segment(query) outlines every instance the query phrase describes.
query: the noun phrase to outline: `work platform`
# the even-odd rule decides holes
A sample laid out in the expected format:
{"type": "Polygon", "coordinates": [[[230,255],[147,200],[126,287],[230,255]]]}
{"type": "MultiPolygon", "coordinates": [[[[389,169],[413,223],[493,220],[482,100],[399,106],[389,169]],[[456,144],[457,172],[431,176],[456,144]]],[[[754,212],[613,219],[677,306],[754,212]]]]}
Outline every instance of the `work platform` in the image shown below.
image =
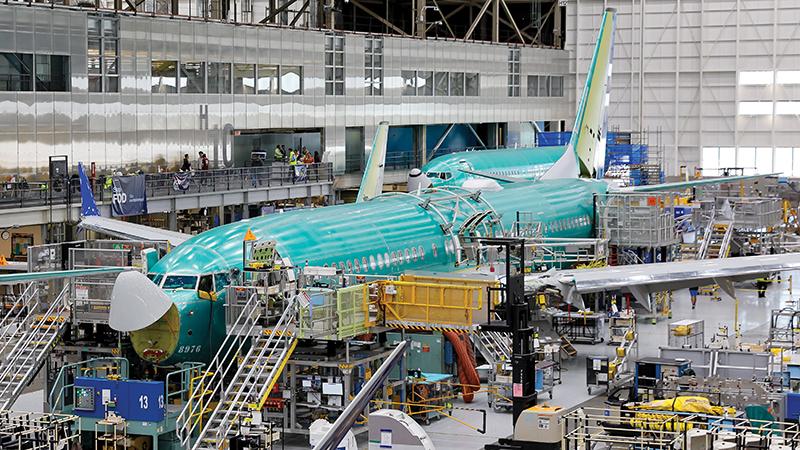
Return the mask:
{"type": "MultiPolygon", "coordinates": [[[[209,170],[193,172],[184,186],[176,188],[176,177],[185,177],[182,173],[145,174],[145,181],[148,210],[156,212],[171,212],[183,210],[247,204],[333,195],[333,170],[330,162],[308,165],[305,177],[299,178],[292,175],[291,166],[281,164],[268,166],[209,170]]],[[[13,224],[17,226],[39,225],[75,221],[80,218],[81,199],[78,188],[62,180],[58,188],[45,184],[45,189],[15,188],[0,197],[0,223],[13,224]]],[[[111,217],[111,191],[98,182],[94,183],[93,190],[101,215],[111,217]]]]}

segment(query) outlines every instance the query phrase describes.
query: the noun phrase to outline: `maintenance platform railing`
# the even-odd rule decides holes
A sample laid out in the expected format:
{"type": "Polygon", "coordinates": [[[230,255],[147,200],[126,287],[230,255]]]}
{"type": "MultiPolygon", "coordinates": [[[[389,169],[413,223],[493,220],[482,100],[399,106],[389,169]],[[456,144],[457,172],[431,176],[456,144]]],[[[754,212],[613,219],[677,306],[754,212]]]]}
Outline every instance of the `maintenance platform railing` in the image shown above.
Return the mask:
{"type": "Polygon", "coordinates": [[[379,287],[378,304],[383,308],[384,318],[383,325],[400,328],[429,329],[441,328],[468,331],[483,318],[481,312],[486,310],[495,294],[488,294],[487,287],[496,287],[497,281],[453,277],[449,278],[404,275],[398,280],[378,282],[379,287]]]}
{"type": "MultiPolygon", "coordinates": [[[[144,173],[146,194],[148,198],[177,196],[196,193],[223,192],[248,189],[325,182],[333,182],[333,168],[331,163],[319,163],[303,165],[300,177],[295,172],[295,166],[280,163],[263,166],[201,170],[186,172],[144,173]]],[[[44,181],[27,181],[7,182],[0,184],[0,209],[52,205],[75,204],[81,201],[79,178],[73,177],[44,181]]],[[[111,200],[112,192],[107,183],[108,176],[104,175],[90,180],[96,201],[103,202],[111,200]]]]}
{"type": "MultiPolygon", "coordinates": [[[[28,271],[36,272],[111,267],[143,267],[142,252],[146,249],[155,249],[161,257],[169,251],[169,243],[160,241],[87,240],[30,246],[28,250],[28,271]]],[[[107,324],[110,307],[110,300],[116,274],[75,277],[69,282],[70,319],[77,323],[107,324]]],[[[49,284],[55,286],[60,282],[56,281],[49,284]]]]}
{"type": "Polygon", "coordinates": [[[526,267],[536,267],[543,266],[561,268],[572,268],[578,265],[604,265],[607,261],[609,254],[608,239],[580,238],[536,238],[525,240],[526,253],[525,258],[526,267]]]}
{"type": "Polygon", "coordinates": [[[597,214],[600,237],[608,239],[608,244],[625,247],[645,247],[652,248],[670,246],[678,243],[678,237],[676,232],[674,214],[672,210],[673,196],[665,193],[616,193],[597,196],[597,214]]]}

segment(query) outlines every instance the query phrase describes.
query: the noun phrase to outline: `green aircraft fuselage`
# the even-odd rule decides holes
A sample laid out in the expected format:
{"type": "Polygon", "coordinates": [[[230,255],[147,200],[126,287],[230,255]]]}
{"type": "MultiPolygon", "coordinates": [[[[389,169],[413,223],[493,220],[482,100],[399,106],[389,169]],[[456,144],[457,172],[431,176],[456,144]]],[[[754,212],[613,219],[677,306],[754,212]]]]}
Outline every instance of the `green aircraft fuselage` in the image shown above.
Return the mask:
{"type": "Polygon", "coordinates": [[[461,186],[469,179],[480,178],[480,176],[460,171],[462,169],[500,176],[518,178],[532,181],[540,177],[564,154],[565,146],[553,146],[549,147],[529,147],[456,152],[435,158],[422,167],[421,171],[430,179],[432,187],[461,186]]]}
{"type": "Polygon", "coordinates": [[[233,269],[242,269],[243,239],[248,228],[260,239],[275,240],[278,254],[295,266],[337,266],[347,273],[397,275],[410,270],[452,271],[457,269],[459,243],[457,236],[464,221],[474,214],[490,210],[506,230],[515,222],[517,210],[530,213],[534,221],[541,222],[546,237],[579,238],[591,237],[593,230],[593,199],[595,194],[607,192],[607,184],[602,181],[583,179],[561,179],[509,184],[502,190],[470,197],[460,188],[432,189],[418,195],[399,193],[384,194],[365,202],[272,214],[224,225],[202,233],[180,245],[151,268],[149,275],[171,298],[177,308],[177,323],[160,321],[142,330],[133,332],[134,347],[139,355],[155,363],[169,365],[184,361],[209,361],[225,337],[225,288],[228,284],[227,274],[233,269]],[[200,299],[198,285],[214,286],[217,300],[200,299]],[[454,216],[452,210],[457,201],[462,214],[454,216]]]}
{"type": "Polygon", "coordinates": [[[608,9],[604,14],[600,33],[577,114],[568,153],[561,147],[533,149],[508,149],[455,154],[432,161],[423,171],[434,174],[451,186],[462,186],[460,167],[518,178],[538,178],[547,171],[546,179],[505,184],[504,189],[474,193],[455,187],[436,188],[416,194],[385,194],[357,203],[268,215],[218,227],[187,240],[152,267],[149,275],[167,294],[175,306],[153,324],[130,335],[138,355],[155,363],[167,365],[185,361],[209,361],[225,337],[225,288],[229,283],[227,275],[233,269],[242,269],[243,239],[248,228],[260,239],[275,240],[278,254],[294,266],[336,266],[347,273],[396,275],[412,270],[453,271],[459,266],[459,234],[499,231],[481,228],[500,225],[507,230],[512,226],[519,212],[525,212],[531,221],[541,223],[545,237],[566,238],[588,238],[593,234],[594,196],[608,192],[608,184],[594,179],[589,167],[603,141],[604,115],[613,44],[614,10],[608,9]],[[217,293],[204,300],[199,293],[211,290],[217,293]],[[470,229],[461,229],[468,220],[470,229]],[[476,228],[472,222],[482,217],[476,228]]]}

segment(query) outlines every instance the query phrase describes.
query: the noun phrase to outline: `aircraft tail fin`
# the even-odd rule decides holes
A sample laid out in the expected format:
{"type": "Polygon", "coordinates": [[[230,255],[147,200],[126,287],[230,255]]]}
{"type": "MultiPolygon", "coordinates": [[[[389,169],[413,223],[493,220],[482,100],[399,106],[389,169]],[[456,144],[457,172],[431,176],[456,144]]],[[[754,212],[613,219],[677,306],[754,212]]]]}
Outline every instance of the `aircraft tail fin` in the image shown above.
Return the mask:
{"type": "Polygon", "coordinates": [[[78,172],[80,181],[81,203],[81,217],[96,216],[100,216],[100,213],[93,196],[93,192],[91,186],[83,168],[82,163],[79,162],[78,167],[78,172]]]}
{"type": "Polygon", "coordinates": [[[370,154],[356,199],[357,203],[373,198],[382,193],[384,174],[384,169],[386,156],[389,126],[388,122],[380,122],[377,128],[373,142],[372,150],[370,154]]]}
{"type": "Polygon", "coordinates": [[[587,178],[602,177],[605,155],[607,123],[607,113],[612,66],[614,37],[616,21],[616,9],[606,8],[603,16],[597,41],[578,108],[570,140],[563,155],[541,178],[550,179],[582,177],[587,178]]]}

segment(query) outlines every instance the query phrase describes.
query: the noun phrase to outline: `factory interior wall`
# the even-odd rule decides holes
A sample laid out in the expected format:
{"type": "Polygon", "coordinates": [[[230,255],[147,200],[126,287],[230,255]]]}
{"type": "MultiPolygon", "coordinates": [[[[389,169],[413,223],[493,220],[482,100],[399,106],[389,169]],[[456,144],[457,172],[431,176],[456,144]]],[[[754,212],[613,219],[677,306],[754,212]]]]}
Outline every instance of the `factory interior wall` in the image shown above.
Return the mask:
{"type": "Polygon", "coordinates": [[[244,132],[237,136],[234,136],[234,147],[233,156],[235,166],[239,167],[244,166],[246,162],[250,159],[251,152],[255,150],[267,152],[267,161],[272,161],[274,148],[279,144],[285,145],[288,152],[288,148],[297,149],[303,146],[307,147],[310,152],[319,151],[322,155],[321,136],[321,131],[289,132],[274,132],[266,131],[264,132],[244,132]]]}
{"type": "MultiPolygon", "coordinates": [[[[6,258],[11,259],[13,253],[18,254],[23,251],[22,249],[29,238],[33,239],[32,245],[43,244],[41,226],[27,226],[9,229],[9,239],[0,239],[0,254],[6,258]],[[16,249],[12,248],[12,245],[17,248],[16,249]]],[[[25,257],[18,257],[17,260],[25,260],[25,257]]]]}

